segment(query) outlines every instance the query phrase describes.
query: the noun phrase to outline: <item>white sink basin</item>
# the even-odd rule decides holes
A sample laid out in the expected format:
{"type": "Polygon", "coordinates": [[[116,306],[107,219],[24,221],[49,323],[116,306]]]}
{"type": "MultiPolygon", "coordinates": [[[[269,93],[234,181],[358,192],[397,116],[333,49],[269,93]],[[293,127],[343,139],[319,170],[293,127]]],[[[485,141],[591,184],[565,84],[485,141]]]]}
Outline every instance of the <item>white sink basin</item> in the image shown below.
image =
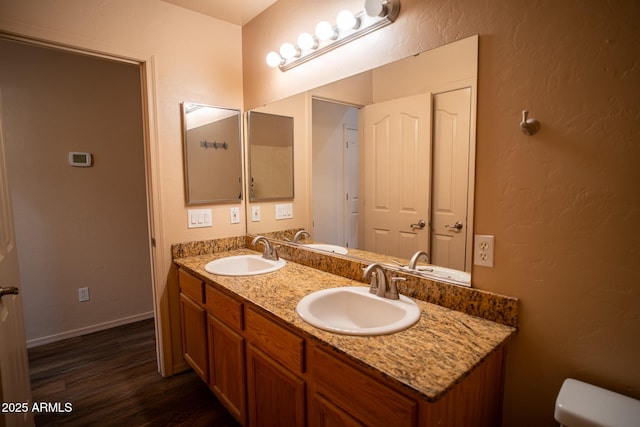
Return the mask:
{"type": "Polygon", "coordinates": [[[419,266],[418,271],[424,275],[434,277],[440,279],[452,280],[461,284],[470,285],[470,274],[466,272],[448,268],[430,265],[431,266],[419,266]]]}
{"type": "Polygon", "coordinates": [[[420,310],[413,300],[400,294],[400,300],[393,300],[379,297],[370,293],[368,287],[342,287],[318,291],[308,295],[300,300],[296,308],[296,312],[304,321],[318,328],[337,333],[352,335],[380,335],[394,333],[405,329],[416,323],[420,317],[420,310]]]}
{"type": "Polygon", "coordinates": [[[340,246],[329,244],[324,244],[318,243],[316,244],[305,244],[302,246],[312,249],[320,250],[334,253],[344,255],[348,254],[348,250],[345,248],[340,246]]]}
{"type": "Polygon", "coordinates": [[[268,260],[259,255],[239,255],[222,258],[212,261],[205,265],[205,270],[210,273],[219,275],[234,276],[256,275],[268,273],[276,271],[280,269],[286,265],[286,261],[282,259],[276,261],[268,260]]]}

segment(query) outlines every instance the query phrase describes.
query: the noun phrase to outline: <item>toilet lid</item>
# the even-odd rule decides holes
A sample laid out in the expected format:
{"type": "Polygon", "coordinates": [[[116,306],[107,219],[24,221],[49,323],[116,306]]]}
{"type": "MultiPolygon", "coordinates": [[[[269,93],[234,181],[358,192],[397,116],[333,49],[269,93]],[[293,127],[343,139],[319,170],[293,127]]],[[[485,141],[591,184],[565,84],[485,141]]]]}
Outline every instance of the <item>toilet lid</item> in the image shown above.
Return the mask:
{"type": "Polygon", "coordinates": [[[637,427],[640,419],[640,401],[628,397],[602,388],[573,379],[565,379],[556,400],[555,419],[562,424],[569,427],[599,427],[604,425],[619,427],[637,427]]]}

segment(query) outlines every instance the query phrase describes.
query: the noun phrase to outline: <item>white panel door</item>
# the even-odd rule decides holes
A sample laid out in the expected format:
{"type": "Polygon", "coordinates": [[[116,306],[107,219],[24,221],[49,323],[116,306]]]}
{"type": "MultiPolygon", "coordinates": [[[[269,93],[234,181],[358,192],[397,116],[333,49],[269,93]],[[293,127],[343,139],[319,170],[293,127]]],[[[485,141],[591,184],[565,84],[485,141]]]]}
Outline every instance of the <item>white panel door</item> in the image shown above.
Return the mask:
{"type": "Polygon", "coordinates": [[[469,172],[471,89],[465,88],[434,95],[433,102],[433,162],[432,227],[432,263],[459,270],[465,270],[467,233],[467,212],[469,172]]]}
{"type": "Polygon", "coordinates": [[[24,411],[24,406],[9,408],[8,412],[0,411],[0,426],[27,426],[34,425],[33,417],[30,411],[31,399],[31,391],[22,306],[20,291],[17,253],[16,249],[14,228],[7,179],[4,146],[2,134],[2,105],[0,105],[0,294],[5,294],[0,297],[0,402],[26,404],[29,410],[24,411]]]}
{"type": "Polygon", "coordinates": [[[429,207],[430,193],[431,109],[431,94],[423,94],[370,105],[364,108],[364,140],[360,144],[363,155],[363,184],[364,190],[363,235],[363,249],[379,253],[407,259],[418,250],[429,251],[429,236],[427,224],[430,216],[429,207]],[[422,228],[417,224],[425,224],[422,228]]]}

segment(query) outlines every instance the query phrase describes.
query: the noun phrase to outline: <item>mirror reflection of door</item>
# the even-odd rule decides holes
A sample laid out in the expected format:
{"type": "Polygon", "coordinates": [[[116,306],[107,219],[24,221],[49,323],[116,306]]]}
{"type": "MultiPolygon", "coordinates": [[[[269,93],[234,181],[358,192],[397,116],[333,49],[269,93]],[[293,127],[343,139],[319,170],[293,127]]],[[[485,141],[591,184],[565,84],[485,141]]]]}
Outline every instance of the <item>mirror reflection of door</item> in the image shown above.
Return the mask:
{"type": "Polygon", "coordinates": [[[468,209],[468,194],[470,142],[470,124],[471,88],[466,88],[434,95],[433,100],[433,176],[431,246],[432,263],[438,265],[465,271],[466,257],[466,245],[469,240],[467,215],[468,209]]]}
{"type": "Polygon", "coordinates": [[[358,231],[359,225],[358,198],[358,108],[348,105],[316,99],[312,101],[312,166],[313,232],[313,240],[353,248],[358,248],[358,231]]]}
{"type": "Polygon", "coordinates": [[[429,251],[429,232],[426,224],[430,217],[429,202],[430,198],[431,114],[431,94],[422,94],[364,106],[364,141],[360,144],[363,155],[363,180],[362,185],[364,188],[363,217],[364,250],[407,259],[419,250],[429,251]]]}

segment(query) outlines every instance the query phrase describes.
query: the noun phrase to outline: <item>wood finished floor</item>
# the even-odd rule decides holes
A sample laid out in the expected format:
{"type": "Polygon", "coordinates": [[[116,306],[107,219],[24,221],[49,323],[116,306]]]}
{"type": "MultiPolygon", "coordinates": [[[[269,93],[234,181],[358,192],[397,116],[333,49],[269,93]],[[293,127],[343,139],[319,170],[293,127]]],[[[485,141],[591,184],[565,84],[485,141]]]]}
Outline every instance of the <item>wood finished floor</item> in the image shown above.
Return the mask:
{"type": "Polygon", "coordinates": [[[154,324],[152,319],[30,349],[29,358],[34,402],[70,402],[73,407],[72,413],[35,413],[36,426],[204,426],[223,427],[239,425],[216,398],[200,378],[192,371],[167,378],[161,377],[157,370],[154,324]]]}

